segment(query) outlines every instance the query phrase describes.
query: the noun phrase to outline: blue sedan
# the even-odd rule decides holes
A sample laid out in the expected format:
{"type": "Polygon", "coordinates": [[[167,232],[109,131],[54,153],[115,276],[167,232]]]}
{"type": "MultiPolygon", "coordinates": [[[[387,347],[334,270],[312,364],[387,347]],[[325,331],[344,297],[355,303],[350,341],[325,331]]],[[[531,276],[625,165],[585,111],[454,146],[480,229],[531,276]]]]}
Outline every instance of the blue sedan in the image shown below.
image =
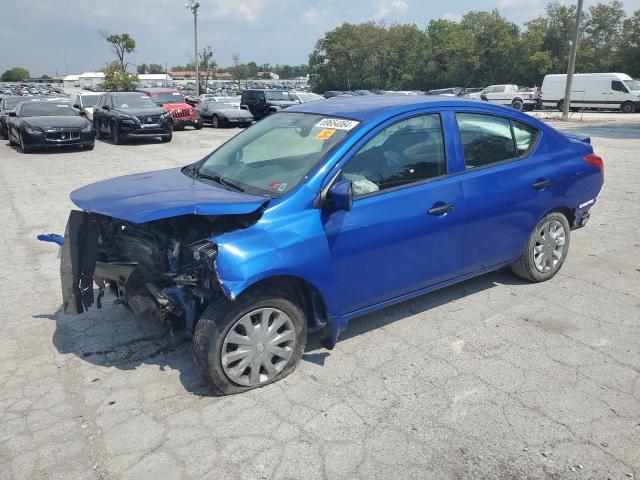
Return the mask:
{"type": "Polygon", "coordinates": [[[447,97],[361,96],[301,104],[272,115],[228,141],[203,159],[186,167],[132,175],[99,182],[72,192],[71,199],[80,209],[70,213],[64,240],[61,271],[65,312],[82,313],[109,291],[137,315],[192,332],[196,364],[216,394],[236,393],[275,382],[292,372],[301,357],[309,331],[321,331],[325,347],[333,348],[350,319],[508,265],[519,276],[535,283],[551,279],[561,268],[569,252],[571,231],[584,226],[603,184],[603,160],[594,154],[589,138],[563,134],[527,115],[492,104],[447,97]]]}

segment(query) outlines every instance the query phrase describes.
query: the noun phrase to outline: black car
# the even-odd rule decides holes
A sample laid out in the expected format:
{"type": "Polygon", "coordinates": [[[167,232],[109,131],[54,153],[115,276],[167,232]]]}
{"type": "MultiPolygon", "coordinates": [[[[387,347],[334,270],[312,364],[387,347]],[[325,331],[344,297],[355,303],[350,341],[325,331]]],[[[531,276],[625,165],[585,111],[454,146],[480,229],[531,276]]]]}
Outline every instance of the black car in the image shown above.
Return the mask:
{"type": "Polygon", "coordinates": [[[28,100],[29,97],[17,96],[4,96],[0,102],[0,137],[3,139],[8,139],[8,135],[7,124],[8,113],[14,109],[19,102],[23,101],[28,100]]]}
{"type": "Polygon", "coordinates": [[[129,138],[140,137],[160,137],[164,143],[171,141],[173,132],[171,114],[155,104],[148,95],[138,92],[118,92],[102,94],[98,100],[95,108],[93,118],[95,135],[99,138],[110,136],[115,144],[120,144],[129,138]]]}
{"type": "Polygon", "coordinates": [[[83,114],[74,109],[67,103],[40,101],[22,101],[13,110],[9,112],[7,126],[8,130],[9,144],[18,144],[23,154],[35,148],[78,146],[91,150],[94,146],[94,137],[91,123],[83,114]]]}
{"type": "Polygon", "coordinates": [[[230,104],[216,101],[212,99],[206,99],[197,108],[198,113],[205,123],[209,123],[215,128],[222,126],[235,126],[246,127],[250,126],[254,119],[252,114],[247,110],[237,108],[230,104]]]}
{"type": "Polygon", "coordinates": [[[249,111],[257,121],[258,120],[287,107],[300,103],[295,101],[288,91],[267,89],[248,89],[241,92],[241,108],[249,111]]]}

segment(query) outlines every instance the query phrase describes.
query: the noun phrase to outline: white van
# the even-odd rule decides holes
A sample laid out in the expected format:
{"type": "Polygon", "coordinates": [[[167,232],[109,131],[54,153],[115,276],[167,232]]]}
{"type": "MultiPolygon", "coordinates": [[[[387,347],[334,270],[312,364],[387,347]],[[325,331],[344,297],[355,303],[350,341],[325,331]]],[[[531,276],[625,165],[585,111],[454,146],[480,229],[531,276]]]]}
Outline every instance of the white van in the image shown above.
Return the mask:
{"type": "MultiPolygon", "coordinates": [[[[628,75],[620,73],[588,73],[584,74],[573,74],[570,108],[613,109],[618,109],[626,113],[640,112],[640,81],[634,80],[628,75]]],[[[542,106],[562,109],[564,101],[567,74],[551,74],[544,77],[541,89],[542,106]]]]}

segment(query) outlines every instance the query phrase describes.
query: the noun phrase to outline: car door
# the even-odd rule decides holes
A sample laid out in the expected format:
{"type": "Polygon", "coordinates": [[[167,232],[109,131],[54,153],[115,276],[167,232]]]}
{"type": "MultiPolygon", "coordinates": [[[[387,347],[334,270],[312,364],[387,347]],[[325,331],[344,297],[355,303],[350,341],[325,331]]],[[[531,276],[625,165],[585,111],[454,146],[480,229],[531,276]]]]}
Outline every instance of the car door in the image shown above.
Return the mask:
{"type": "Polygon", "coordinates": [[[354,198],[351,211],[330,211],[323,213],[324,226],[333,262],[335,285],[340,298],[340,314],[347,314],[412,293],[455,277],[462,266],[462,250],[464,207],[461,185],[456,176],[448,176],[448,155],[452,154],[452,144],[446,141],[443,125],[446,118],[438,113],[425,113],[387,123],[369,134],[352,150],[354,152],[342,167],[339,178],[351,180],[354,198]]]}
{"type": "Polygon", "coordinates": [[[464,272],[470,273],[488,269],[516,259],[521,253],[532,229],[553,202],[554,191],[562,185],[558,174],[554,173],[554,155],[550,152],[535,152],[540,131],[524,122],[512,120],[508,117],[472,111],[458,111],[455,115],[465,169],[459,176],[463,190],[466,216],[464,250],[464,272]]]}
{"type": "Polygon", "coordinates": [[[628,91],[626,87],[621,80],[611,80],[608,98],[608,106],[611,108],[619,108],[624,101],[628,100],[630,96],[628,91]]]}

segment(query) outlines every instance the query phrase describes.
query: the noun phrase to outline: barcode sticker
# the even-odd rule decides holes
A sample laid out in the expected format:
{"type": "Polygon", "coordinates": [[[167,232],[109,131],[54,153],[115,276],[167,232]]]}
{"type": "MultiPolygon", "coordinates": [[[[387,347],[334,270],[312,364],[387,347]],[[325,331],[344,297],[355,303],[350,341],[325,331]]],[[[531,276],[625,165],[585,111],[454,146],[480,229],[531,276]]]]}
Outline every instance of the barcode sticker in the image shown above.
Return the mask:
{"type": "Polygon", "coordinates": [[[357,121],[349,120],[333,118],[325,118],[315,125],[315,128],[319,128],[339,130],[350,130],[357,126],[360,123],[357,121]]]}

